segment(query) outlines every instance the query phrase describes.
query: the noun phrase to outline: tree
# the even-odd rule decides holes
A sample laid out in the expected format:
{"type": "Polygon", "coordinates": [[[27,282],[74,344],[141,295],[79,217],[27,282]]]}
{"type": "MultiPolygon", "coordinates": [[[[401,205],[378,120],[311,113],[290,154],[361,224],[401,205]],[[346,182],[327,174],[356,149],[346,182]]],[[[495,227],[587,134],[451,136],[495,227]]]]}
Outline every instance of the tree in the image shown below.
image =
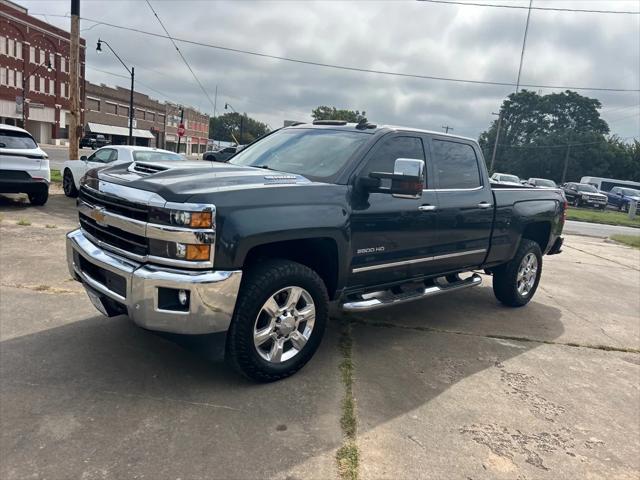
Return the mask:
{"type": "Polygon", "coordinates": [[[210,118],[210,138],[221,141],[234,142],[241,144],[247,144],[264,135],[270,130],[267,124],[258,121],[250,117],[245,113],[241,114],[234,112],[228,112],[215,118],[210,118]],[[242,138],[240,138],[240,128],[242,120],[242,138]]]}
{"type": "Polygon", "coordinates": [[[354,123],[358,123],[362,121],[367,121],[365,110],[361,112],[357,110],[337,109],[336,107],[320,106],[314,109],[313,108],[311,115],[314,120],[341,120],[354,123]]]}
{"type": "MultiPolygon", "coordinates": [[[[600,116],[601,103],[596,99],[584,96],[572,91],[542,95],[525,90],[511,95],[503,102],[500,110],[502,121],[494,170],[517,174],[522,178],[543,177],[561,181],[566,157],[568,159],[566,181],[579,179],[583,176],[600,176],[640,180],[640,160],[637,154],[633,155],[635,146],[624,143],[615,136],[607,137],[610,131],[608,125],[600,116]]],[[[486,157],[490,159],[496,137],[497,123],[496,119],[478,140],[486,157]]]]}

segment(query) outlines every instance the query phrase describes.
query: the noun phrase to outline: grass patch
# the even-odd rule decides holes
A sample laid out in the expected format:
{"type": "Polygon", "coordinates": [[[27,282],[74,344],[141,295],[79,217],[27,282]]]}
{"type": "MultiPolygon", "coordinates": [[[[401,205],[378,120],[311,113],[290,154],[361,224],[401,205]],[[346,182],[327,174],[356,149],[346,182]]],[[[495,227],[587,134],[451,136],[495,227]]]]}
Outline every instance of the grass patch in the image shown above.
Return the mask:
{"type": "Polygon", "coordinates": [[[45,227],[49,229],[53,229],[57,228],[57,226],[53,224],[46,224],[45,227]]]}
{"type": "Polygon", "coordinates": [[[610,210],[600,211],[601,210],[574,208],[570,207],[567,212],[567,219],[570,220],[580,221],[603,224],[625,226],[635,227],[640,228],[640,215],[637,215],[635,219],[630,219],[627,213],[619,212],[610,210]]]}
{"type": "Polygon", "coordinates": [[[611,235],[611,240],[636,248],[640,249],[640,236],[630,235],[611,235]]]}
{"type": "Polygon", "coordinates": [[[355,402],[353,395],[353,377],[354,367],[352,359],[352,346],[351,325],[347,322],[342,323],[342,331],[339,346],[343,358],[339,366],[342,382],[345,389],[345,393],[342,404],[342,414],[340,419],[340,423],[345,440],[343,445],[336,454],[339,476],[341,480],[357,480],[358,476],[358,469],[359,455],[356,443],[356,436],[357,424],[355,402]]]}
{"type": "Polygon", "coordinates": [[[31,222],[26,219],[22,218],[16,224],[20,226],[30,226],[31,224],[31,222]]]}
{"type": "Polygon", "coordinates": [[[52,183],[61,183],[62,181],[62,175],[60,171],[58,170],[51,169],[50,174],[52,183]]]}

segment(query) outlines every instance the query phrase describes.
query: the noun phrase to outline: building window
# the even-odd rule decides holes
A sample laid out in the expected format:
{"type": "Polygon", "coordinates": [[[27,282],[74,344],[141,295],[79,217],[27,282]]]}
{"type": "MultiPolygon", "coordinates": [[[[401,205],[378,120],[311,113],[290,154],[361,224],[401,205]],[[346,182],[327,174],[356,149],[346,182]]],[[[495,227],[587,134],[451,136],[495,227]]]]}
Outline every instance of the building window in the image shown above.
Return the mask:
{"type": "Polygon", "coordinates": [[[35,55],[35,47],[31,46],[29,48],[29,59],[30,63],[34,63],[36,62],[35,55]]]}
{"type": "Polygon", "coordinates": [[[20,59],[24,58],[22,56],[22,43],[20,42],[16,42],[16,58],[20,59]]]}
{"type": "Polygon", "coordinates": [[[118,109],[119,116],[120,115],[128,118],[129,116],[129,107],[121,106],[119,106],[118,109]]]}
{"type": "Polygon", "coordinates": [[[148,112],[150,111],[146,112],[146,116],[147,120],[149,120],[153,122],[155,122],[155,113],[153,112],[148,112]]]}
{"type": "Polygon", "coordinates": [[[62,57],[60,59],[60,66],[61,72],[66,73],[66,58],[62,57]]]}
{"type": "Polygon", "coordinates": [[[159,114],[158,119],[160,123],[164,125],[165,123],[165,115],[163,114],[159,114]]]}
{"type": "Polygon", "coordinates": [[[40,48],[39,64],[44,64],[45,62],[45,51],[41,49],[40,48]]]}
{"type": "Polygon", "coordinates": [[[21,88],[22,86],[22,82],[23,78],[22,73],[21,71],[16,71],[16,87],[21,88]]]}
{"type": "Polygon", "coordinates": [[[0,54],[5,55],[7,54],[7,38],[5,37],[0,37],[0,54]]]}
{"type": "Polygon", "coordinates": [[[0,67],[0,85],[5,85],[7,82],[7,71],[4,67],[0,67]]]}
{"type": "Polygon", "coordinates": [[[33,76],[32,75],[29,79],[29,90],[33,92],[35,91],[35,77],[33,76]]]}
{"type": "Polygon", "coordinates": [[[141,109],[136,109],[135,112],[136,116],[135,114],[136,119],[139,119],[144,120],[145,118],[145,111],[141,109]]]}
{"type": "Polygon", "coordinates": [[[107,102],[105,104],[105,110],[104,108],[105,113],[114,114],[114,115],[117,114],[117,108],[115,103],[107,102]]]}
{"type": "Polygon", "coordinates": [[[9,57],[14,57],[15,55],[15,41],[12,39],[8,39],[8,43],[7,54],[9,57]]]}
{"type": "Polygon", "coordinates": [[[8,71],[8,79],[7,84],[9,87],[13,87],[15,84],[15,71],[10,69],[8,71]]]}
{"type": "Polygon", "coordinates": [[[41,93],[45,93],[45,78],[41,77],[39,79],[39,92],[41,93]]]}
{"type": "Polygon", "coordinates": [[[50,79],[49,82],[49,90],[50,94],[55,96],[55,84],[54,80],[50,79]]]}
{"type": "Polygon", "coordinates": [[[70,94],[70,86],[69,84],[65,84],[65,98],[69,98],[70,94]]]}
{"type": "Polygon", "coordinates": [[[89,110],[99,112],[100,110],[100,101],[97,99],[87,97],[86,102],[88,111],[89,110]]]}
{"type": "Polygon", "coordinates": [[[55,55],[52,53],[50,53],[49,56],[49,63],[52,69],[55,69],[55,55]]]}
{"type": "Polygon", "coordinates": [[[65,96],[66,98],[65,89],[65,83],[60,82],[60,96],[64,98],[65,96]]]}

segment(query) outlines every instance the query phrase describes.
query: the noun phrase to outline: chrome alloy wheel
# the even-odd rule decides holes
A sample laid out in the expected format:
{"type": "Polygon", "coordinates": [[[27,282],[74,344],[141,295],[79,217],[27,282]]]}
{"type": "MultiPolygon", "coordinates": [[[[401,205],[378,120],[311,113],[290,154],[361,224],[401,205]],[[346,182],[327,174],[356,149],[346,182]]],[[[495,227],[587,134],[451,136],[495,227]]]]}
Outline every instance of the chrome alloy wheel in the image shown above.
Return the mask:
{"type": "Polygon", "coordinates": [[[314,328],[316,309],[311,295],[303,287],[289,286],[277,291],[265,302],[257,316],[254,326],[253,333],[254,345],[259,355],[265,360],[272,363],[282,363],[294,357],[303,349],[310,337],[314,328]]]}
{"type": "Polygon", "coordinates": [[[527,296],[533,288],[536,280],[538,267],[538,261],[536,255],[530,252],[526,255],[523,258],[518,269],[517,278],[517,287],[518,293],[522,296],[527,296]]]}

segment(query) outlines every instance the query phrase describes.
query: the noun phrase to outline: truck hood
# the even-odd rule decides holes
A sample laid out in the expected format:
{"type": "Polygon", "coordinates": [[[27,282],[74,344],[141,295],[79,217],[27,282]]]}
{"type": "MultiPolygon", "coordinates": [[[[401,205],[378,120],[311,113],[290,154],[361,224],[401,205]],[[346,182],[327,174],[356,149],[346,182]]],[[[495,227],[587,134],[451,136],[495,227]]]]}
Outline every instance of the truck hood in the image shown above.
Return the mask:
{"type": "Polygon", "coordinates": [[[87,172],[87,182],[96,179],[156,193],[166,200],[178,202],[185,201],[193,195],[251,188],[270,188],[314,183],[300,175],[253,167],[241,166],[225,163],[204,161],[180,162],[173,161],[148,163],[136,162],[116,165],[103,169],[87,172]]]}

